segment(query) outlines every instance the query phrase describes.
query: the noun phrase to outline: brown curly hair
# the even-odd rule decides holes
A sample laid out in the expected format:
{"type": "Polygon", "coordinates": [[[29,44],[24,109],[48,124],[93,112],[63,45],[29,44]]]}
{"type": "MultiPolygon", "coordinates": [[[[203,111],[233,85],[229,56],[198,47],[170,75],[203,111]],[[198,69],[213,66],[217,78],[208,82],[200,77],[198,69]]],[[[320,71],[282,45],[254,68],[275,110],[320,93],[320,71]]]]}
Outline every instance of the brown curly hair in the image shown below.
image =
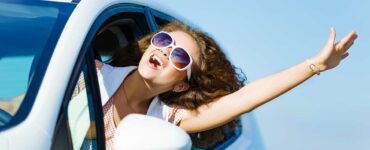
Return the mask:
{"type": "MultiPolygon", "coordinates": [[[[189,89],[187,91],[179,92],[168,91],[159,95],[160,100],[169,105],[174,105],[185,109],[196,110],[199,106],[213,102],[217,98],[231,93],[236,91],[242,87],[246,78],[243,72],[232,65],[214,39],[213,39],[205,33],[194,29],[177,20],[162,27],[157,31],[164,31],[168,32],[181,31],[187,33],[196,40],[200,50],[200,55],[199,62],[194,62],[192,69],[192,74],[190,80],[188,81],[189,85],[189,89]]],[[[194,146],[202,148],[209,148],[222,141],[225,139],[224,134],[226,132],[234,131],[234,128],[240,124],[239,119],[236,119],[222,126],[213,129],[197,133],[191,133],[189,134],[192,140],[194,146]]],[[[137,42],[131,44],[123,50],[119,51],[126,51],[125,55],[121,53],[114,55],[110,61],[110,64],[114,66],[121,66],[138,65],[141,56],[150,44],[150,39],[156,33],[152,33],[145,36],[137,42]],[[138,48],[141,51],[137,51],[138,48]]]]}

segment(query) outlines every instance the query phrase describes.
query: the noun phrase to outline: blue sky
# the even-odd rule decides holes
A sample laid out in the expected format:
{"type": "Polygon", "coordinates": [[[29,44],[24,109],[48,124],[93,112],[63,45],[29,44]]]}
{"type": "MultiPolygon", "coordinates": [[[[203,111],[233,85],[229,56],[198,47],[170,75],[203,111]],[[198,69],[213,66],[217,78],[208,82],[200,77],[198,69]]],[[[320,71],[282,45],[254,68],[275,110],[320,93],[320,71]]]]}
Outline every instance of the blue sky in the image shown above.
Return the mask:
{"type": "Polygon", "coordinates": [[[272,150],[309,150],[316,149],[325,150],[329,149],[342,150],[354,149],[363,150],[370,148],[370,67],[370,0],[329,0],[323,1],[315,0],[307,1],[287,0],[283,1],[273,0],[269,1],[249,0],[219,1],[205,0],[201,1],[193,0],[158,0],[162,3],[165,2],[167,7],[197,25],[217,39],[235,65],[243,69],[250,82],[283,70],[301,62],[317,54],[325,43],[331,27],[336,27],[338,40],[349,32],[355,30],[358,34],[358,39],[350,50],[350,56],[335,69],[325,72],[320,76],[315,76],[296,88],[276,99],[256,109],[254,113],[257,122],[266,148],[272,150]]]}

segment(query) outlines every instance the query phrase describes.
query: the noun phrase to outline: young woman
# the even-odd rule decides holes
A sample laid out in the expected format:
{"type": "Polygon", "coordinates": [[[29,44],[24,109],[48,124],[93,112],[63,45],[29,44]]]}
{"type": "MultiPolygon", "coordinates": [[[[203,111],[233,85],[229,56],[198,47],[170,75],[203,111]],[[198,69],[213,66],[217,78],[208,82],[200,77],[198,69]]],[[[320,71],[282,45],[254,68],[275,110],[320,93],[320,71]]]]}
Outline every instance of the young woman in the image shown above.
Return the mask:
{"type": "Polygon", "coordinates": [[[119,122],[127,115],[131,113],[147,114],[166,120],[179,126],[190,134],[195,146],[205,147],[223,139],[223,130],[232,129],[237,123],[234,119],[242,114],[248,112],[290,90],[314,75],[336,67],[348,54],[347,50],[351,47],[357,36],[355,32],[351,32],[338,43],[334,43],[336,34],[335,30],[331,28],[331,34],[326,44],[319,54],[301,63],[283,71],[253,82],[245,86],[243,85],[244,77],[236,73],[235,67],[226,59],[225,55],[215,41],[204,33],[193,29],[179,22],[173,22],[160,29],[158,33],[153,33],[138,41],[137,45],[134,44],[120,51],[127,54],[117,54],[112,57],[109,65],[96,61],[103,104],[106,133],[107,148],[111,149],[115,129],[119,122]]]}

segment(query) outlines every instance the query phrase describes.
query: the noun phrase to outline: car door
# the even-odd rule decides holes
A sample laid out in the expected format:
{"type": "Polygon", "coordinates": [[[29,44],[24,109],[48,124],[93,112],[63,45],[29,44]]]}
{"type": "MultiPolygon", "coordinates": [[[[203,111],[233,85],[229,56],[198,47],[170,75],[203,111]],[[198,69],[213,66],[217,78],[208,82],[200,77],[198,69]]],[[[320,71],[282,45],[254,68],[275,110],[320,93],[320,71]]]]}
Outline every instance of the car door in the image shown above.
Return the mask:
{"type": "Polygon", "coordinates": [[[99,91],[96,77],[94,60],[92,51],[87,51],[85,55],[84,53],[78,60],[73,71],[70,81],[68,85],[59,115],[56,127],[56,129],[53,141],[52,149],[104,149],[105,145],[104,130],[103,125],[102,114],[99,91]]]}
{"type": "Polygon", "coordinates": [[[149,21],[147,16],[148,8],[137,5],[129,4],[120,4],[109,7],[99,15],[90,30],[84,42],[72,73],[59,115],[54,135],[52,149],[105,149],[105,140],[103,116],[99,88],[94,60],[97,59],[105,62],[110,60],[115,53],[125,47],[129,43],[138,39],[153,30],[153,27],[149,25],[149,21]]]}

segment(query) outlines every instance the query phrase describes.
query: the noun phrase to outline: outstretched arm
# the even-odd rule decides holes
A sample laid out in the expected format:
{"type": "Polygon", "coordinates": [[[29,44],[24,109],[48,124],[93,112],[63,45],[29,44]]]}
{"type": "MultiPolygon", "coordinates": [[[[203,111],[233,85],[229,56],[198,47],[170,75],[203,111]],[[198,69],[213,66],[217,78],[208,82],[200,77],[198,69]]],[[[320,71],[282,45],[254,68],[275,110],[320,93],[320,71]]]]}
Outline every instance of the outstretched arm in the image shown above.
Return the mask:
{"type": "Polygon", "coordinates": [[[197,132],[207,130],[224,124],[232,120],[236,117],[244,113],[251,111],[261,105],[283,94],[308,79],[316,73],[325,71],[335,67],[340,63],[340,61],[347,57],[349,53],[347,51],[352,45],[357,36],[356,32],[351,32],[338,43],[334,44],[336,33],[332,27],[331,34],[326,44],[320,53],[308,62],[303,62],[288,69],[253,82],[245,86],[239,90],[231,94],[221,97],[217,100],[207,105],[201,106],[198,110],[198,112],[187,110],[185,110],[185,116],[180,123],[180,127],[184,129],[188,132],[197,132]]]}

